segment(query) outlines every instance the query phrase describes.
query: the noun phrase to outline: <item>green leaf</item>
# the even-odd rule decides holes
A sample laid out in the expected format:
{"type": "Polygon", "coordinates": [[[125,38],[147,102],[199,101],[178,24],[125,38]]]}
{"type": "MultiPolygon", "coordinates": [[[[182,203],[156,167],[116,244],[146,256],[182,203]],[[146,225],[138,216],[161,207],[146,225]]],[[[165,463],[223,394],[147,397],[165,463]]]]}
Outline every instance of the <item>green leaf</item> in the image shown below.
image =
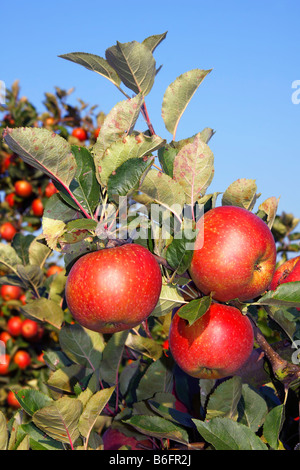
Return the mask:
{"type": "Polygon", "coordinates": [[[60,394],[69,393],[69,394],[74,393],[74,388],[77,384],[85,379],[86,370],[83,366],[76,364],[69,365],[71,366],[62,367],[53,372],[49,378],[47,382],[47,387],[52,390],[56,393],[60,394]]]}
{"type": "Polygon", "coordinates": [[[226,190],[223,195],[222,200],[222,206],[236,206],[244,208],[250,210],[252,209],[256,201],[259,196],[256,192],[257,190],[257,186],[255,180],[242,178],[233,182],[226,190]]]}
{"type": "Polygon", "coordinates": [[[99,391],[93,394],[85,406],[83,412],[80,417],[79,422],[79,430],[82,436],[87,437],[89,436],[95,424],[98,417],[101,413],[105,406],[107,404],[115,389],[115,387],[111,387],[99,391]]]}
{"type": "Polygon", "coordinates": [[[162,417],[168,420],[176,423],[185,427],[194,428],[194,425],[191,419],[193,417],[189,414],[181,411],[178,411],[175,407],[175,398],[172,394],[162,393],[157,393],[154,398],[147,401],[147,403],[155,413],[159,414],[162,417]],[[173,396],[174,400],[171,406],[164,403],[164,397],[167,397],[169,395],[173,396]]]}
{"type": "Polygon", "coordinates": [[[185,145],[177,154],[174,159],[173,170],[173,179],[179,183],[183,187],[185,194],[187,203],[193,206],[200,197],[203,197],[214,176],[214,156],[211,150],[206,143],[202,141],[200,133],[195,136],[193,141],[185,145]]]}
{"type": "Polygon", "coordinates": [[[151,168],[143,180],[139,188],[140,191],[152,200],[170,211],[181,221],[181,214],[184,204],[185,197],[184,192],[181,186],[167,175],[151,168]]]}
{"type": "Polygon", "coordinates": [[[166,128],[173,136],[174,141],[178,124],[182,115],[194,94],[206,76],[212,70],[205,70],[195,69],[184,73],[175,79],[167,88],[163,98],[162,109],[162,115],[166,128]]]}
{"type": "Polygon", "coordinates": [[[36,128],[10,128],[5,131],[4,136],[5,141],[10,148],[22,158],[25,162],[49,176],[53,180],[68,187],[76,172],[76,162],[71,150],[70,144],[63,138],[57,134],[44,128],[36,128]]]}
{"type": "Polygon", "coordinates": [[[173,382],[173,377],[172,370],[168,361],[167,358],[162,356],[161,358],[157,360],[150,364],[140,381],[138,386],[136,390],[136,394],[138,401],[145,400],[151,398],[158,392],[172,392],[173,382]]]}
{"type": "Polygon", "coordinates": [[[162,287],[159,300],[154,310],[151,315],[158,317],[165,315],[173,310],[173,308],[177,307],[185,303],[186,303],[183,297],[178,290],[177,285],[167,284],[163,284],[162,287]]]}
{"type": "Polygon", "coordinates": [[[49,248],[59,251],[60,247],[59,243],[64,234],[66,230],[66,224],[72,220],[82,218],[82,215],[74,208],[65,203],[62,199],[59,194],[55,194],[46,202],[42,222],[42,228],[45,239],[49,248]]]}
{"type": "Polygon", "coordinates": [[[193,248],[197,233],[196,229],[191,227],[194,225],[187,220],[182,224],[180,231],[176,233],[174,238],[167,248],[166,253],[166,259],[169,265],[180,275],[184,273],[190,266],[193,255],[193,248]]]}
{"type": "Polygon", "coordinates": [[[16,268],[16,273],[21,280],[25,289],[31,289],[32,291],[37,292],[39,287],[41,287],[43,283],[44,275],[42,269],[38,266],[26,265],[28,266],[18,265],[16,268]]]}
{"type": "Polygon", "coordinates": [[[216,387],[216,388],[213,392],[209,397],[206,409],[206,414],[205,419],[209,420],[218,416],[221,417],[227,417],[233,419],[237,419],[237,409],[242,393],[242,381],[240,377],[236,376],[225,381],[216,387]]]}
{"type": "Polygon", "coordinates": [[[268,450],[267,447],[253,431],[244,425],[225,417],[222,418],[216,417],[207,422],[202,421],[195,419],[193,419],[199,433],[207,442],[213,445],[216,450],[268,450]]]}
{"type": "Polygon", "coordinates": [[[107,49],[105,55],[108,62],[116,71],[118,75],[126,86],[137,94],[142,93],[144,97],[150,92],[153,85],[156,72],[156,62],[149,48],[143,44],[136,41],[134,41],[127,43],[123,43],[117,42],[117,44],[107,49]]]}
{"type": "Polygon", "coordinates": [[[2,451],[7,449],[8,438],[7,421],[7,420],[4,414],[0,411],[0,450],[2,451]]]}
{"type": "Polygon", "coordinates": [[[21,260],[16,252],[16,251],[12,246],[8,244],[0,243],[0,268],[8,271],[13,270],[18,265],[22,263],[21,260]]]}
{"type": "Polygon", "coordinates": [[[258,392],[253,389],[247,384],[243,384],[242,389],[242,395],[240,401],[238,405],[238,415],[239,413],[238,421],[246,425],[250,428],[256,433],[262,424],[268,411],[268,408],[265,400],[258,392]]]}
{"type": "Polygon", "coordinates": [[[26,315],[37,319],[43,322],[46,322],[58,329],[60,328],[63,322],[64,318],[64,313],[60,306],[55,302],[51,300],[44,298],[39,298],[21,307],[21,311],[26,315]]]}
{"type": "Polygon", "coordinates": [[[165,173],[172,178],[173,178],[173,169],[175,156],[177,155],[178,151],[177,149],[173,147],[169,144],[167,144],[167,145],[159,149],[158,150],[158,158],[162,168],[165,173]]]}
{"type": "Polygon", "coordinates": [[[36,237],[31,243],[28,250],[29,260],[29,264],[39,266],[41,269],[44,265],[46,260],[50,255],[52,251],[47,245],[43,243],[43,240],[38,237],[36,237]]]}
{"type": "Polygon", "coordinates": [[[96,177],[94,160],[91,154],[87,148],[83,147],[72,146],[72,152],[75,157],[77,165],[77,171],[75,176],[70,185],[70,190],[82,207],[92,216],[99,202],[100,196],[100,187],[96,177]]]}
{"type": "Polygon", "coordinates": [[[21,430],[29,436],[30,444],[30,450],[64,450],[63,445],[57,441],[45,435],[45,433],[40,430],[31,422],[20,426],[21,430]]]}
{"type": "Polygon", "coordinates": [[[161,357],[162,353],[162,347],[155,340],[141,336],[129,333],[128,337],[126,341],[126,347],[127,347],[139,353],[140,354],[150,358],[156,361],[161,357]]]}
{"type": "Polygon", "coordinates": [[[142,158],[133,158],[127,161],[126,161],[117,168],[114,173],[109,176],[107,187],[108,195],[111,199],[115,196],[125,196],[130,195],[131,192],[138,188],[141,179],[146,170],[152,165],[153,159],[146,157],[142,158]]]}
{"type": "Polygon", "coordinates": [[[208,143],[215,132],[213,129],[207,127],[200,131],[201,132],[195,134],[190,137],[182,139],[178,141],[171,141],[170,145],[175,149],[176,149],[178,153],[182,148],[188,144],[193,142],[196,136],[199,134],[201,139],[204,143],[208,144],[208,143]]]}
{"type": "Polygon", "coordinates": [[[139,415],[133,415],[129,420],[123,421],[132,426],[140,432],[149,436],[155,437],[160,439],[164,438],[169,439],[185,444],[189,443],[189,439],[187,431],[181,426],[163,418],[159,416],[139,415]]]}
{"type": "Polygon", "coordinates": [[[66,324],[61,329],[59,333],[59,340],[61,348],[66,355],[74,362],[94,370],[98,368],[100,364],[103,350],[104,348],[104,341],[102,335],[98,333],[84,328],[78,324],[70,325],[66,324]]]}
{"type": "Polygon", "coordinates": [[[285,405],[278,405],[271,410],[266,417],[263,428],[263,434],[271,448],[276,450],[278,447],[278,443],[279,437],[282,427],[284,421],[285,413],[285,405]]]}
{"type": "Polygon", "coordinates": [[[190,326],[203,316],[206,313],[210,306],[212,301],[211,296],[204,296],[204,297],[197,299],[192,300],[186,304],[181,307],[177,312],[180,317],[188,321],[190,326]]]}
{"type": "Polygon", "coordinates": [[[50,397],[43,393],[37,390],[31,389],[21,389],[16,392],[17,399],[24,410],[31,416],[37,411],[45,406],[49,405],[53,401],[50,397]]]}
{"type": "Polygon", "coordinates": [[[147,136],[143,134],[139,134],[137,135],[131,135],[118,140],[111,145],[106,151],[101,161],[101,167],[98,168],[100,181],[103,185],[107,185],[110,175],[118,169],[122,164],[130,159],[142,158],[157,150],[165,141],[158,136],[147,136]]]}
{"type": "Polygon", "coordinates": [[[61,442],[73,444],[79,436],[78,424],[80,416],[82,412],[82,405],[79,400],[67,397],[63,397],[44,407],[34,413],[32,419],[35,425],[51,437],[61,442]]]}
{"type": "Polygon", "coordinates": [[[25,235],[21,233],[17,233],[14,237],[11,245],[15,250],[18,255],[22,261],[22,264],[25,265],[29,263],[29,247],[34,239],[34,236],[30,234],[29,235],[25,235]]]}
{"type": "Polygon", "coordinates": [[[271,229],[273,225],[276,216],[279,203],[279,199],[280,198],[270,197],[260,204],[257,211],[261,211],[266,214],[266,222],[269,228],[271,229]]]}
{"type": "Polygon", "coordinates": [[[92,149],[92,152],[95,156],[95,165],[98,172],[98,166],[101,165],[101,160],[105,150],[122,136],[130,135],[138,118],[143,101],[143,95],[139,94],[134,97],[117,103],[106,116],[103,124],[101,127],[97,140],[92,149]]]}
{"type": "Polygon", "coordinates": [[[97,73],[111,81],[114,85],[119,86],[121,81],[115,70],[111,67],[105,59],[97,55],[88,53],[80,52],[75,52],[66,54],[60,55],[59,57],[70,61],[83,66],[89,70],[93,71],[97,73]]]}
{"type": "Polygon", "coordinates": [[[107,343],[103,352],[102,360],[100,366],[100,378],[107,382],[110,386],[116,385],[117,381],[118,372],[123,353],[124,348],[129,332],[130,331],[121,331],[113,334],[107,343]]]}
{"type": "Polygon", "coordinates": [[[144,45],[153,53],[156,47],[166,38],[167,32],[164,32],[166,33],[155,35],[153,35],[146,38],[142,43],[144,45]]]}
{"type": "Polygon", "coordinates": [[[292,306],[300,308],[300,281],[295,281],[293,282],[289,282],[282,284],[277,287],[275,291],[269,291],[260,298],[257,302],[262,305],[270,305],[284,306],[291,307],[292,306]]]}

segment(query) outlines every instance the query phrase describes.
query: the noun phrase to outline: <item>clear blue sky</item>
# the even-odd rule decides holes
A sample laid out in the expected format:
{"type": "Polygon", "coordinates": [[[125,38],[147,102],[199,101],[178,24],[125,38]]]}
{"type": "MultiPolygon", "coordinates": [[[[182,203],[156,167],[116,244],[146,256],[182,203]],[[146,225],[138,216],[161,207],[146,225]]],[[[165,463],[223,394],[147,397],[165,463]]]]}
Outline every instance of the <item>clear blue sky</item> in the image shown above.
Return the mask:
{"type": "Polygon", "coordinates": [[[256,179],[261,202],[269,196],[281,196],[279,211],[293,212],[300,219],[300,104],[292,104],[292,83],[300,78],[300,4],[299,0],[180,0],[125,1],[65,0],[48,2],[16,0],[12,2],[1,2],[1,52],[0,77],[9,87],[15,79],[20,79],[21,91],[41,111],[45,91],[54,92],[54,85],[67,89],[75,86],[74,100],[81,98],[90,105],[97,104],[106,114],[123,96],[106,79],[79,66],[58,58],[60,54],[78,51],[94,53],[104,57],[105,49],[117,42],[142,41],[145,37],[168,31],[167,37],[156,50],[154,54],[158,66],[164,64],[147,99],[147,105],[156,133],[170,141],[172,137],[165,128],[160,114],[163,95],[168,85],[182,73],[195,68],[214,69],[203,82],[186,110],[178,128],[177,139],[188,137],[208,126],[217,131],[209,144],[215,155],[215,177],[209,191],[224,191],[230,183],[239,178],[256,179]]]}

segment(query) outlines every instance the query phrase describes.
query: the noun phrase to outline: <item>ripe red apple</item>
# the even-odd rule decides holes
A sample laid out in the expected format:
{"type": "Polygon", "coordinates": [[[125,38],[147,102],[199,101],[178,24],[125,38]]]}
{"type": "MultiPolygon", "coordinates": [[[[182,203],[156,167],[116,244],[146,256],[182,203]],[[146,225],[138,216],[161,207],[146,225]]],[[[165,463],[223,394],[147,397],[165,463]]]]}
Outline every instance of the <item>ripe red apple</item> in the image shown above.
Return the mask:
{"type": "Polygon", "coordinates": [[[180,308],[175,314],[171,323],[169,335],[169,345],[173,358],[180,368],[189,375],[197,378],[210,379],[217,379],[232,375],[243,366],[248,359],[253,349],[254,336],[252,326],[250,320],[240,312],[237,308],[217,303],[213,303],[205,314],[190,326],[188,321],[179,316],[180,308]]]}
{"type": "Polygon", "coordinates": [[[24,338],[29,339],[35,338],[37,334],[39,329],[39,326],[37,322],[28,318],[22,321],[21,328],[21,333],[24,338]]]}
{"type": "Polygon", "coordinates": [[[5,200],[9,206],[10,208],[14,207],[15,203],[15,194],[16,193],[13,192],[9,193],[5,196],[5,200]]]}
{"type": "Polygon", "coordinates": [[[300,256],[297,256],[286,261],[277,268],[274,275],[271,283],[268,290],[275,290],[280,284],[288,282],[300,281],[300,256]]]}
{"type": "Polygon", "coordinates": [[[79,128],[74,128],[72,132],[72,136],[77,138],[78,140],[82,142],[86,140],[87,138],[87,134],[84,128],[78,127],[79,128]]]}
{"type": "Polygon", "coordinates": [[[5,345],[9,340],[13,340],[13,339],[10,333],[6,331],[2,331],[0,334],[0,341],[2,341],[5,345]]]}
{"type": "Polygon", "coordinates": [[[7,241],[11,241],[17,232],[16,228],[9,222],[6,222],[2,224],[0,228],[0,237],[7,241]]]}
{"type": "Polygon", "coordinates": [[[20,287],[16,286],[8,285],[5,284],[1,286],[0,290],[0,294],[4,301],[14,300],[18,300],[22,294],[22,290],[20,287]]]}
{"type": "Polygon", "coordinates": [[[10,318],[9,319],[7,323],[7,330],[9,334],[15,337],[21,335],[22,323],[23,323],[22,319],[18,316],[14,316],[10,318]]]}
{"type": "MultiPolygon", "coordinates": [[[[193,256],[190,268],[190,276],[200,291],[206,295],[212,292],[212,297],[216,300],[224,302],[238,298],[240,301],[250,300],[265,292],[270,284],[275,270],[276,258],[276,245],[272,234],[266,223],[250,211],[236,206],[223,206],[212,209],[204,214],[204,235],[200,231],[195,243],[193,256]]],[[[198,224],[202,223],[201,218],[198,224]]]]}
{"type": "Polygon", "coordinates": [[[16,365],[21,369],[26,369],[31,363],[31,358],[28,352],[20,349],[21,350],[18,350],[14,356],[13,360],[16,365]]]}
{"type": "Polygon", "coordinates": [[[33,200],[31,205],[32,211],[34,215],[40,217],[43,215],[44,209],[43,203],[41,199],[39,198],[37,198],[33,200]]]}
{"type": "Polygon", "coordinates": [[[10,355],[8,354],[2,354],[0,357],[0,376],[2,375],[6,375],[9,373],[10,359],[10,355]]]}
{"type": "Polygon", "coordinates": [[[47,268],[46,277],[51,277],[49,276],[54,275],[59,273],[64,270],[63,269],[61,266],[56,265],[51,265],[48,269],[47,268]]]}
{"type": "Polygon", "coordinates": [[[30,182],[26,180],[18,180],[14,185],[15,191],[17,195],[21,197],[26,197],[24,198],[31,196],[33,190],[30,182]]]}
{"type": "Polygon", "coordinates": [[[58,191],[53,183],[50,181],[47,185],[45,189],[45,193],[44,191],[45,197],[49,198],[54,194],[58,192],[58,191]]]}
{"type": "Polygon", "coordinates": [[[97,139],[100,131],[101,129],[101,127],[99,127],[95,129],[94,134],[94,138],[97,139]]]}
{"type": "Polygon", "coordinates": [[[12,408],[17,409],[21,408],[21,406],[19,402],[16,397],[15,393],[11,390],[10,390],[7,395],[7,404],[12,407],[12,408]]]}
{"type": "Polygon", "coordinates": [[[108,428],[102,436],[104,450],[117,450],[121,448],[119,447],[125,446],[129,446],[131,450],[142,450],[146,448],[148,449],[152,449],[152,445],[150,441],[146,439],[139,441],[135,437],[131,436],[131,437],[127,436],[118,429],[108,428]]]}
{"type": "Polygon", "coordinates": [[[75,320],[86,328],[103,333],[111,333],[128,329],[136,326],[146,319],[154,309],[158,301],[162,284],[162,277],[158,263],[150,251],[138,244],[125,244],[121,246],[104,249],[84,255],[72,266],[66,282],[65,294],[68,307],[75,320]]]}

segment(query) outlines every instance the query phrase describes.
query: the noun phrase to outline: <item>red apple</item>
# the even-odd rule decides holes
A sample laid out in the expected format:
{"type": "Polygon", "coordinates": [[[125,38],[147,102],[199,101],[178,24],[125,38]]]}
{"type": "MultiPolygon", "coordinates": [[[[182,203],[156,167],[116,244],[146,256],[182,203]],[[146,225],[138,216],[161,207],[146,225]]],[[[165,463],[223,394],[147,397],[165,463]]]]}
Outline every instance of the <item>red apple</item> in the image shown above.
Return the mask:
{"type": "Polygon", "coordinates": [[[300,256],[297,256],[286,261],[277,268],[274,275],[271,283],[269,287],[270,290],[275,290],[280,284],[288,282],[300,281],[300,256]]]}
{"type": "Polygon", "coordinates": [[[78,128],[74,128],[72,132],[72,136],[77,138],[78,140],[82,142],[86,140],[87,138],[87,133],[84,128],[79,127],[78,128]]]}
{"type": "Polygon", "coordinates": [[[14,316],[10,318],[9,319],[7,323],[7,330],[9,334],[15,337],[21,335],[22,323],[23,323],[22,319],[18,316],[14,316]]]}
{"type": "Polygon", "coordinates": [[[252,326],[250,320],[240,312],[237,308],[217,303],[213,303],[205,314],[197,320],[191,325],[184,319],[179,316],[180,308],[175,314],[171,323],[169,335],[169,345],[173,358],[180,368],[189,375],[197,378],[210,379],[217,379],[235,374],[243,365],[248,359],[253,349],[254,337],[252,326]]]}
{"type": "Polygon", "coordinates": [[[18,196],[27,198],[27,197],[31,196],[31,195],[33,191],[32,186],[30,182],[26,180],[18,180],[14,185],[15,191],[18,196]]]}
{"type": "Polygon", "coordinates": [[[10,208],[14,207],[15,203],[15,194],[16,193],[13,192],[9,193],[5,196],[5,200],[9,206],[10,208]]]}
{"type": "Polygon", "coordinates": [[[46,276],[47,277],[51,277],[49,276],[53,275],[60,273],[62,270],[63,272],[63,267],[56,265],[52,265],[47,269],[46,276]]]}
{"type": "Polygon", "coordinates": [[[159,265],[150,251],[138,244],[126,244],[121,246],[104,249],[84,255],[73,265],[67,279],[65,293],[68,307],[75,320],[88,329],[104,333],[111,333],[128,329],[136,326],[146,319],[154,309],[158,301],[162,284],[162,279],[159,265]]]}
{"type": "Polygon", "coordinates": [[[2,224],[0,228],[0,237],[7,241],[11,241],[17,232],[16,228],[9,222],[6,222],[2,224]]]}
{"type": "Polygon", "coordinates": [[[16,365],[21,369],[26,369],[31,363],[31,358],[28,352],[20,349],[21,350],[18,350],[14,356],[13,360],[16,365]]]}
{"type": "Polygon", "coordinates": [[[45,197],[49,198],[54,194],[58,192],[58,191],[53,183],[50,181],[47,185],[44,192],[45,196],[45,197]]]}
{"type": "Polygon", "coordinates": [[[3,375],[7,375],[9,372],[10,360],[10,356],[7,354],[2,354],[0,357],[0,376],[3,375]]]}
{"type": "Polygon", "coordinates": [[[0,334],[0,341],[2,341],[5,345],[9,340],[13,340],[13,339],[10,333],[6,331],[2,331],[0,334]]]}
{"type": "Polygon", "coordinates": [[[21,328],[21,333],[24,338],[29,339],[35,338],[38,333],[39,328],[39,324],[35,321],[28,318],[22,321],[21,328]]]}
{"type": "Polygon", "coordinates": [[[0,294],[4,301],[17,300],[19,299],[22,294],[22,290],[20,287],[16,286],[8,285],[5,284],[1,286],[0,290],[0,294]]]}
{"type": "Polygon", "coordinates": [[[7,404],[13,408],[16,409],[21,408],[21,406],[19,402],[16,397],[15,393],[11,390],[8,392],[7,399],[7,404]]]}
{"type": "Polygon", "coordinates": [[[39,198],[37,198],[33,200],[31,205],[32,211],[34,215],[40,217],[43,215],[44,209],[43,203],[41,199],[39,198]]]}
{"type": "Polygon", "coordinates": [[[206,295],[211,293],[214,299],[224,302],[238,298],[240,301],[250,300],[264,293],[270,284],[275,270],[276,258],[276,245],[272,234],[266,223],[256,215],[245,209],[234,206],[221,206],[213,209],[204,214],[204,220],[199,220],[198,224],[203,224],[203,233],[200,231],[195,243],[193,256],[190,268],[190,276],[200,291],[206,295]]]}
{"type": "Polygon", "coordinates": [[[123,446],[129,446],[131,450],[142,450],[145,448],[152,449],[152,443],[147,439],[139,441],[135,437],[131,437],[127,436],[118,429],[108,428],[102,436],[104,450],[117,450],[123,446]]]}

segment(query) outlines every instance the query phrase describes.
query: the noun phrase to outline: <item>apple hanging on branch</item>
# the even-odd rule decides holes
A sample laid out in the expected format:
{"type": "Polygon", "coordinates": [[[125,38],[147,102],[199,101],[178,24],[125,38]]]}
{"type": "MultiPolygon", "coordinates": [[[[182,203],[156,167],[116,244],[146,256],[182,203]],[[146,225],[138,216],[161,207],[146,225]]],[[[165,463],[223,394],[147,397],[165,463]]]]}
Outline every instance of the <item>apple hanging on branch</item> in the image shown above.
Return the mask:
{"type": "Polygon", "coordinates": [[[89,329],[103,333],[112,333],[132,328],[145,321],[155,308],[161,292],[162,280],[161,272],[158,263],[150,251],[140,245],[134,244],[125,244],[125,245],[108,248],[84,255],[73,265],[68,276],[65,291],[66,301],[73,316],[80,324],[89,329]]]}

